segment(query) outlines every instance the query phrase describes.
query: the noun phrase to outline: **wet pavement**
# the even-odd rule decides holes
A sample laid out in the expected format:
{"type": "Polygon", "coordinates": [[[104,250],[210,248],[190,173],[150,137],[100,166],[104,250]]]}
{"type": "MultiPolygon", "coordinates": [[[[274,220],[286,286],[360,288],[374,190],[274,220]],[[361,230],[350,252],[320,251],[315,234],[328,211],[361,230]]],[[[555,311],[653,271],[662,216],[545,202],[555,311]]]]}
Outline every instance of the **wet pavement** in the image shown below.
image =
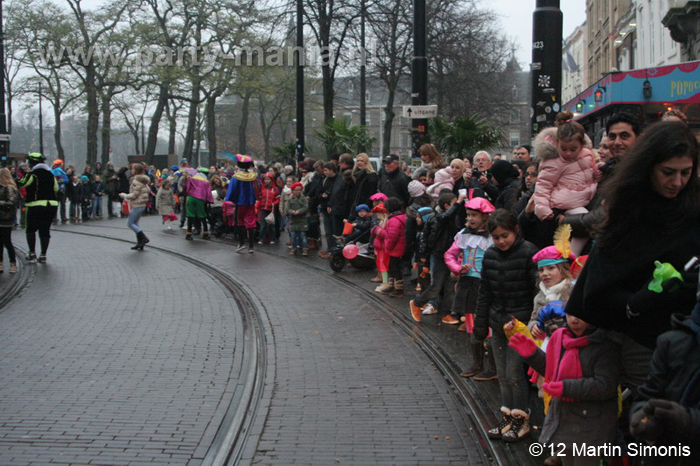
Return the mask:
{"type": "MultiPolygon", "coordinates": [[[[485,443],[482,429],[495,420],[497,383],[449,379],[434,357],[438,353],[455,372],[470,362],[465,334],[439,322],[439,316],[427,316],[422,324],[414,324],[403,309],[410,297],[400,301],[370,295],[372,272],[350,269],[333,274],[326,259],[290,257],[284,244],[258,246],[255,254],[235,254],[232,240],[185,241],[183,230],[165,231],[158,216],[148,216],[140,222],[151,242],[143,252],[129,250],[134,237],[121,218],[55,226],[47,264],[22,264],[21,274],[0,277],[1,296],[14,296],[0,311],[0,465],[58,464],[221,464],[232,444],[236,452],[231,464],[406,464],[511,464],[507,459],[527,451],[518,446],[493,451],[485,443]],[[249,399],[241,395],[244,382],[250,378],[247,324],[260,326],[259,383],[249,399]],[[235,437],[226,433],[227,426],[238,404],[247,412],[235,437]],[[245,297],[251,309],[243,309],[235,293],[245,297]],[[459,393],[469,393],[472,406],[459,393]]],[[[15,230],[15,245],[24,247],[23,233],[15,230]]]]}

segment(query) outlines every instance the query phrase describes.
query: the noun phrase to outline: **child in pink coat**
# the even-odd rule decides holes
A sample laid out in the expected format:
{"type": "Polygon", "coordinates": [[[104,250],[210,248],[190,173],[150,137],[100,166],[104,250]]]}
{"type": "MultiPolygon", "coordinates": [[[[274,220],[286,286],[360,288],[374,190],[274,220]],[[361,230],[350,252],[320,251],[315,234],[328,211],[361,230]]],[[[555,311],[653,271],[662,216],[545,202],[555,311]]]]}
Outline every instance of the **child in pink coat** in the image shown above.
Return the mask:
{"type": "Polygon", "coordinates": [[[392,297],[400,298],[404,296],[403,285],[403,276],[401,266],[401,259],[405,253],[406,243],[405,233],[406,217],[402,203],[398,198],[391,197],[383,204],[389,216],[386,225],[385,231],[384,248],[389,257],[389,281],[392,288],[382,291],[392,297]]]}
{"type": "MultiPolygon", "coordinates": [[[[553,209],[563,210],[567,214],[587,213],[586,207],[594,197],[597,188],[596,175],[596,163],[583,127],[578,123],[571,120],[573,114],[569,111],[557,114],[556,140],[553,135],[554,128],[549,128],[540,133],[535,143],[537,156],[542,160],[534,194],[535,213],[540,220],[546,220],[554,217],[553,209]]],[[[578,256],[588,240],[576,237],[572,242],[572,251],[578,256]]]]}
{"type": "Polygon", "coordinates": [[[437,203],[440,193],[443,189],[447,189],[452,191],[454,186],[454,180],[452,176],[452,167],[447,167],[436,171],[435,176],[434,183],[425,190],[431,197],[433,201],[433,204],[437,203]]]}

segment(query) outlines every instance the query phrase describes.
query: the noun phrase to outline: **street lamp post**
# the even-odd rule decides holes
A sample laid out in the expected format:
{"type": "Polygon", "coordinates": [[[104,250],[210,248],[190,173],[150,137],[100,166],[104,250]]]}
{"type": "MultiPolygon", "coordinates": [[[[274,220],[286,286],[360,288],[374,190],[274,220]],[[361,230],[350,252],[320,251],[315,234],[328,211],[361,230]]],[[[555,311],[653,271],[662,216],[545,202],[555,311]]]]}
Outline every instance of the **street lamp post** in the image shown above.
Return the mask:
{"type": "Polygon", "coordinates": [[[44,153],[43,125],[43,118],[42,95],[42,86],[40,81],[39,84],[39,146],[39,150],[42,155],[46,155],[44,153]]]}
{"type": "Polygon", "coordinates": [[[304,122],[304,63],[305,57],[303,54],[304,39],[303,34],[303,17],[304,9],[303,0],[297,0],[296,33],[296,50],[295,54],[296,58],[296,153],[297,163],[304,160],[305,133],[304,122]]]}
{"type": "Polygon", "coordinates": [[[0,0],[0,83],[0,162],[3,167],[7,165],[9,153],[10,141],[10,136],[7,131],[6,107],[5,102],[5,84],[4,51],[4,34],[2,10],[2,0],[0,0]]]}
{"type": "MultiPolygon", "coordinates": [[[[414,41],[412,65],[412,88],[411,101],[412,105],[427,105],[427,82],[428,70],[426,52],[426,0],[414,0],[414,12],[413,37],[414,41]]],[[[427,119],[412,119],[412,131],[413,153],[413,157],[419,157],[419,148],[427,138],[427,119]]]]}
{"type": "Polygon", "coordinates": [[[562,52],[562,14],[559,0],[537,0],[536,8],[533,14],[533,33],[531,75],[532,102],[531,113],[532,130],[536,133],[547,126],[553,126],[557,114],[561,109],[562,52]]]}

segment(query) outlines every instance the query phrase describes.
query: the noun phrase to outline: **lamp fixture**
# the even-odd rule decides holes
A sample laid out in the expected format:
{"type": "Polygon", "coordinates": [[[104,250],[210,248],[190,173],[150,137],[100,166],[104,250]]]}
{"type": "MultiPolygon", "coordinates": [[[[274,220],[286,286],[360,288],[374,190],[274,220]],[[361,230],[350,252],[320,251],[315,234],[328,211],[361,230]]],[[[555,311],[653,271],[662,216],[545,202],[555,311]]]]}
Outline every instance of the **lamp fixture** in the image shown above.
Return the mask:
{"type": "Polygon", "coordinates": [[[652,86],[649,80],[647,79],[646,79],[643,84],[643,95],[645,99],[648,99],[652,97],[652,86]]]}
{"type": "Polygon", "coordinates": [[[606,86],[602,86],[599,84],[594,94],[594,100],[597,104],[603,101],[603,95],[605,91],[606,93],[606,86]]]}

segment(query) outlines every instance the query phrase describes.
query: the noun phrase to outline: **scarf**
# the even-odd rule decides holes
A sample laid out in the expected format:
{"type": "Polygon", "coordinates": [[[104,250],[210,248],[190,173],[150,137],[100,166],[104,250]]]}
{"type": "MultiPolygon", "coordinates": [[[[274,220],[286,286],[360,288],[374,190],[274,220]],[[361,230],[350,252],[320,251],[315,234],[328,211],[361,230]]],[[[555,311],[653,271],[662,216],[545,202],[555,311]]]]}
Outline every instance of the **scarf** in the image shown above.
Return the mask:
{"type": "Polygon", "coordinates": [[[546,354],[547,362],[546,366],[545,379],[550,382],[571,379],[579,379],[583,377],[583,373],[580,361],[579,349],[589,345],[588,336],[577,337],[567,328],[560,328],[554,332],[549,341],[546,354]]]}
{"type": "Polygon", "coordinates": [[[566,299],[562,299],[562,293],[566,287],[570,286],[570,281],[565,279],[559,283],[550,287],[546,287],[541,281],[538,286],[545,297],[545,301],[548,303],[552,301],[561,301],[566,299]]]}

